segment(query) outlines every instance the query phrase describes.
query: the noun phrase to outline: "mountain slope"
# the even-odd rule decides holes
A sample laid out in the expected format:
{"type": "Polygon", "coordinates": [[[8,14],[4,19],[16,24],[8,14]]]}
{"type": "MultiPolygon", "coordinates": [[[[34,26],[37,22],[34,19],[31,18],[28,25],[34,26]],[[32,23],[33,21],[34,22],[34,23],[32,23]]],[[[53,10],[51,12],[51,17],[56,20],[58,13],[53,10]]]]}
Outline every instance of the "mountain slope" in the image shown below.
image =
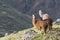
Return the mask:
{"type": "MultiPolygon", "coordinates": [[[[55,20],[58,18],[60,18],[60,0],[1,0],[2,2],[7,4],[22,12],[26,14],[31,15],[34,13],[34,14],[38,15],[38,12],[40,9],[43,10],[44,13],[48,13],[54,21],[55,20]]],[[[38,17],[38,16],[37,15],[37,17],[38,17]]]]}
{"type": "Polygon", "coordinates": [[[60,25],[55,25],[54,23],[53,28],[54,29],[50,32],[47,32],[46,35],[41,34],[40,31],[35,30],[37,29],[31,28],[20,31],[16,33],[13,33],[4,37],[1,37],[0,40],[21,40],[21,39],[28,30],[34,30],[38,33],[36,35],[31,38],[31,40],[60,40],[60,25]]]}
{"type": "Polygon", "coordinates": [[[31,20],[31,16],[24,14],[23,14],[12,7],[6,4],[2,3],[0,5],[0,36],[2,36],[6,33],[11,33],[15,31],[23,30],[24,29],[31,28],[32,27],[31,20]]]}

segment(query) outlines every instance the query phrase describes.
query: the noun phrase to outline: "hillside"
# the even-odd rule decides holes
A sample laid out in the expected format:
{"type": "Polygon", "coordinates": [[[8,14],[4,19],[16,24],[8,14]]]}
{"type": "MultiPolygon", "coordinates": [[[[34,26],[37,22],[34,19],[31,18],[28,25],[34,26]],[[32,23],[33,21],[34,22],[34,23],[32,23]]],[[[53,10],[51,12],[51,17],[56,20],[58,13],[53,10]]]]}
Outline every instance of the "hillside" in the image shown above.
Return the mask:
{"type": "Polygon", "coordinates": [[[45,35],[41,34],[40,33],[34,36],[31,40],[60,40],[60,25],[58,25],[54,24],[53,27],[52,31],[51,32],[47,32],[45,35]]]}
{"type": "Polygon", "coordinates": [[[32,27],[31,20],[31,16],[24,14],[23,14],[12,7],[6,4],[0,2],[0,36],[4,36],[5,34],[6,33],[11,34],[9,33],[17,32],[21,30],[28,29],[26,28],[31,28],[32,27]]]}
{"type": "MultiPolygon", "coordinates": [[[[26,13],[24,14],[32,15],[34,12],[34,14],[38,15],[38,12],[40,9],[44,11],[42,12],[48,13],[51,17],[52,18],[54,19],[52,20],[57,20],[55,19],[60,18],[60,0],[0,0],[1,2],[9,5],[13,7],[21,12],[26,13]]],[[[38,17],[39,16],[37,16],[37,17],[38,17]]]]}
{"type": "Polygon", "coordinates": [[[60,1],[59,0],[0,0],[0,40],[21,40],[22,37],[23,37],[26,31],[33,29],[32,30],[35,30],[38,33],[35,36],[31,38],[31,40],[60,40],[60,24],[55,24],[53,25],[53,28],[51,32],[47,32],[47,34],[46,35],[41,34],[40,31],[37,31],[36,29],[34,29],[34,27],[32,26],[31,20],[32,20],[32,16],[31,16],[33,13],[36,14],[36,16],[40,18],[38,14],[38,12],[40,9],[43,10],[44,13],[48,13],[53,20],[56,20],[57,18],[60,18],[60,1]],[[37,15],[38,15],[38,16],[37,15]]]}
{"type": "Polygon", "coordinates": [[[32,29],[32,30],[36,30],[34,31],[39,32],[37,34],[30,39],[33,40],[60,40],[60,25],[58,25],[54,24],[53,26],[53,30],[51,32],[47,32],[46,35],[41,34],[40,31],[38,31],[35,29],[33,28],[35,27],[27,29],[20,31],[16,33],[13,33],[4,37],[1,37],[0,40],[21,40],[21,39],[24,35],[25,32],[32,29]]]}

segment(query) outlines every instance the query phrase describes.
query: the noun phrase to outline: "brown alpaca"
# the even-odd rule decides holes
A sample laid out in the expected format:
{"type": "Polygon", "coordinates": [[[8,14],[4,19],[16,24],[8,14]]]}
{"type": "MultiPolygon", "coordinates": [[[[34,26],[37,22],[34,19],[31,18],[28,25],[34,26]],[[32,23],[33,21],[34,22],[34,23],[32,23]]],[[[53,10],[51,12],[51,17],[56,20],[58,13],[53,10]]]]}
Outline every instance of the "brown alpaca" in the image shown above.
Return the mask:
{"type": "Polygon", "coordinates": [[[37,21],[36,18],[35,14],[34,16],[33,14],[32,22],[33,26],[37,29],[43,31],[45,34],[48,26],[46,22],[47,21],[40,21],[42,20],[37,21]]]}
{"type": "Polygon", "coordinates": [[[52,30],[52,25],[53,21],[50,17],[49,19],[46,19],[42,21],[46,21],[48,25],[49,30],[52,30]]]}
{"type": "Polygon", "coordinates": [[[53,21],[47,13],[46,14],[42,14],[44,13],[40,10],[39,9],[39,14],[41,18],[41,20],[46,21],[48,25],[50,31],[52,29],[52,25],[53,21]]]}

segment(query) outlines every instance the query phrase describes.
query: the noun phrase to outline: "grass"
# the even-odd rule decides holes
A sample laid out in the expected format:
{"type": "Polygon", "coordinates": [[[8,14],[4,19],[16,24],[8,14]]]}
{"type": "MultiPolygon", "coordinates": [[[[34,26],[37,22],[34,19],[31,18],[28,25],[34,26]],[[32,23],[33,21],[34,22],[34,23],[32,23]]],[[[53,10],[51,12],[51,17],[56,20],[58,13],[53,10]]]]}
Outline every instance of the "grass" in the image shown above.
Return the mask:
{"type": "Polygon", "coordinates": [[[47,35],[42,34],[38,34],[34,36],[31,40],[60,40],[60,25],[55,25],[57,24],[53,25],[53,28],[51,32],[50,31],[45,34],[47,35]]]}
{"type": "Polygon", "coordinates": [[[3,37],[0,38],[0,40],[20,40],[21,38],[27,30],[30,30],[32,28],[28,29],[25,30],[21,31],[20,31],[14,34],[14,33],[11,34],[7,36],[3,37]]]}
{"type": "Polygon", "coordinates": [[[24,33],[27,31],[32,29],[36,31],[37,32],[38,32],[33,38],[32,36],[31,40],[60,40],[60,28],[57,27],[60,26],[60,25],[54,25],[52,26],[57,28],[53,28],[53,29],[50,33],[50,31],[45,34],[47,35],[44,35],[40,33],[39,32],[40,31],[35,30],[37,29],[31,28],[20,31],[16,33],[13,33],[4,37],[1,37],[0,40],[21,40],[21,37],[23,37],[24,33]]]}

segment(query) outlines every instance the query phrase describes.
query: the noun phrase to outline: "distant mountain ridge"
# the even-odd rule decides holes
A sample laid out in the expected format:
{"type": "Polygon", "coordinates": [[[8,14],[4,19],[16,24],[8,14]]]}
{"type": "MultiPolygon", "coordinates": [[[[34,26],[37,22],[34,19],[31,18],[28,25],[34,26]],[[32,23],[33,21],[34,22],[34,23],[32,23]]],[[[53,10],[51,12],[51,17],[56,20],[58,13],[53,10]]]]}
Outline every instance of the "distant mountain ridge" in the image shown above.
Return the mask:
{"type": "Polygon", "coordinates": [[[38,15],[38,12],[40,9],[44,11],[42,12],[48,13],[54,21],[55,20],[58,18],[60,18],[60,0],[1,0],[2,2],[12,6],[13,7],[21,12],[26,13],[24,14],[32,15],[33,13],[37,15],[38,15]]]}

